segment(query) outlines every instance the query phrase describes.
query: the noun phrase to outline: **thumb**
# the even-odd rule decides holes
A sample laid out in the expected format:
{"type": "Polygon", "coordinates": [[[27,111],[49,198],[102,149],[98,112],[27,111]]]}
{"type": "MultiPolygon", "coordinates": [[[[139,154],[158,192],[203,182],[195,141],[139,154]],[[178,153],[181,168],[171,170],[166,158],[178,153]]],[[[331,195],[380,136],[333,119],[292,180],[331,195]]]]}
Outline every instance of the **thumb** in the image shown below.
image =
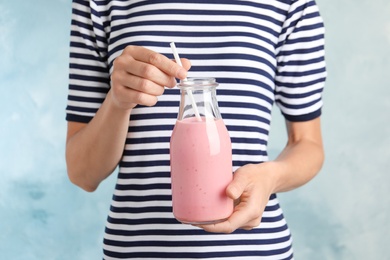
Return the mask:
{"type": "Polygon", "coordinates": [[[249,181],[246,175],[241,173],[240,171],[236,171],[233,176],[233,180],[232,181],[228,186],[226,190],[226,193],[228,197],[234,200],[236,200],[240,198],[242,194],[245,190],[248,184],[248,180],[249,181]]]}

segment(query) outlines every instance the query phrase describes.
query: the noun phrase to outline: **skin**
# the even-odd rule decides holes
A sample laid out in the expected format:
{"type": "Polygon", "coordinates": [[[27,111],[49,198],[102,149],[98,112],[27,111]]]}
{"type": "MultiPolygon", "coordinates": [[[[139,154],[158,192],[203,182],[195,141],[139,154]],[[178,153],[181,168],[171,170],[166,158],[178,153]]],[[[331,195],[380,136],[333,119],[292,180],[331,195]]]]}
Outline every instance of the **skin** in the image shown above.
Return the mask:
{"type": "Polygon", "coordinates": [[[210,232],[225,233],[230,233],[239,228],[250,230],[260,224],[262,215],[268,201],[269,196],[274,193],[278,193],[288,191],[300,187],[309,181],[318,173],[322,166],[324,159],[324,154],[320,126],[320,117],[311,121],[295,123],[291,122],[286,122],[288,135],[288,141],[286,146],[278,157],[273,161],[266,162],[261,164],[249,164],[240,168],[235,172],[233,181],[227,188],[226,192],[229,197],[236,201],[236,205],[233,214],[224,222],[215,224],[198,226],[210,232]]]}
{"type": "MultiPolygon", "coordinates": [[[[164,86],[172,89],[176,84],[175,78],[184,79],[187,75],[187,71],[191,66],[188,60],[182,58],[183,68],[175,62],[160,54],[139,46],[128,46],[114,62],[114,67],[111,77],[111,87],[105,100],[95,116],[88,124],[73,122],[68,122],[66,149],[66,160],[69,179],[76,185],[89,192],[96,190],[99,184],[113,172],[121,159],[126,139],[131,111],[138,104],[148,106],[156,105],[157,97],[164,93],[164,86]]],[[[292,190],[303,185],[312,179],[319,171],[323,163],[324,157],[320,123],[320,118],[305,122],[286,122],[288,137],[287,145],[278,157],[274,161],[258,164],[249,164],[240,168],[235,172],[233,180],[226,190],[227,195],[237,202],[233,214],[224,222],[216,224],[198,226],[210,232],[223,233],[230,233],[240,228],[249,230],[259,225],[270,194],[292,190]]]]}

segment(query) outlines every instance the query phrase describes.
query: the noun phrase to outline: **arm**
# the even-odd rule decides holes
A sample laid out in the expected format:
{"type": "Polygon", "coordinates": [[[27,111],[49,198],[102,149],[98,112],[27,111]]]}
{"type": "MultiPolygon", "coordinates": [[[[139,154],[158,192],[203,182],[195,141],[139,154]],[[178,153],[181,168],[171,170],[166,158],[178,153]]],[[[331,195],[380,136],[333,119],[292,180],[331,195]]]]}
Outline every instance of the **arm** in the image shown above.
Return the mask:
{"type": "Polygon", "coordinates": [[[112,94],[109,92],[104,102],[93,119],[88,124],[73,122],[68,122],[66,149],[66,158],[68,175],[71,181],[76,185],[90,192],[95,190],[101,181],[110,175],[116,167],[122,155],[127,133],[129,121],[129,115],[132,110],[125,110],[119,109],[112,105],[112,94]]]}
{"type": "Polygon", "coordinates": [[[235,206],[234,212],[227,221],[212,225],[203,225],[199,227],[211,232],[219,232],[230,233],[239,228],[250,229],[260,224],[262,215],[271,194],[281,192],[292,190],[303,185],[313,178],[319,171],[323,163],[324,155],[320,125],[320,117],[313,120],[305,122],[287,122],[288,140],[287,145],[281,153],[274,161],[258,164],[249,164],[240,168],[235,172],[233,181],[227,188],[227,195],[239,203],[235,206]]]}
{"type": "MultiPolygon", "coordinates": [[[[93,119],[87,124],[68,122],[66,150],[66,161],[69,178],[73,183],[87,191],[94,191],[102,180],[109,176],[116,167],[122,155],[128,130],[130,114],[133,108],[137,105],[153,106],[157,101],[157,97],[163,94],[165,86],[173,88],[176,84],[175,77],[182,79],[186,77],[187,71],[168,58],[143,47],[129,46],[123,52],[114,62],[114,68],[111,77],[111,88],[107,95],[105,100],[93,119]]],[[[187,60],[183,60],[183,66],[188,69],[190,65],[187,60]]]]}
{"type": "Polygon", "coordinates": [[[275,177],[274,189],[273,193],[288,191],[296,188],[310,181],[320,170],[323,164],[324,158],[324,154],[320,122],[320,117],[307,122],[287,122],[288,142],[285,148],[275,161],[277,162],[280,168],[275,177]]]}

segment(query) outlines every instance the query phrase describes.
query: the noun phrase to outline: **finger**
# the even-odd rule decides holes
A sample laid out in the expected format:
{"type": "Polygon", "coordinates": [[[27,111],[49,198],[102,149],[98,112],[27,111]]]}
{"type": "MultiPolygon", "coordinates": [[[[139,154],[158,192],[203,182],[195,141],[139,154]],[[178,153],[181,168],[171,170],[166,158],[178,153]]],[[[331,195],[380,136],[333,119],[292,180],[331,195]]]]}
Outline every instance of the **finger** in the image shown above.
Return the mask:
{"type": "Polygon", "coordinates": [[[218,233],[231,233],[235,231],[237,229],[248,225],[246,224],[251,221],[250,214],[249,216],[248,211],[245,206],[239,205],[238,205],[233,213],[226,221],[218,223],[206,225],[202,225],[198,226],[209,232],[218,233]]]}
{"type": "Polygon", "coordinates": [[[133,89],[126,88],[125,92],[124,90],[124,95],[122,95],[121,99],[123,104],[127,103],[139,105],[148,106],[153,106],[157,103],[158,99],[157,96],[138,91],[133,89]]]}
{"type": "Polygon", "coordinates": [[[244,213],[242,214],[240,213],[236,213],[238,214],[233,214],[229,219],[223,222],[214,224],[204,225],[198,225],[198,226],[206,231],[214,233],[231,233],[238,229],[241,229],[250,230],[260,225],[260,223],[261,219],[259,218],[251,220],[248,220],[248,216],[244,213]]]}
{"type": "Polygon", "coordinates": [[[151,81],[128,73],[122,70],[114,70],[111,76],[111,80],[113,88],[115,89],[119,89],[119,91],[122,87],[135,90],[146,93],[147,94],[157,96],[162,95],[164,91],[164,87],[151,81]]]}
{"type": "Polygon", "coordinates": [[[164,86],[162,85],[157,84],[154,82],[150,80],[144,78],[133,76],[134,75],[129,75],[125,86],[132,89],[140,92],[143,93],[154,96],[159,96],[163,94],[164,92],[164,86]]]}
{"type": "Polygon", "coordinates": [[[114,64],[114,68],[113,75],[117,76],[118,71],[124,71],[128,73],[125,75],[121,74],[121,82],[123,82],[123,85],[128,85],[130,81],[129,75],[134,75],[146,79],[150,80],[154,82],[159,85],[164,86],[172,87],[176,85],[176,81],[173,76],[169,76],[154,66],[135,59],[130,55],[121,55],[115,59],[114,64]]]}
{"type": "Polygon", "coordinates": [[[122,86],[117,88],[112,88],[112,92],[113,91],[117,101],[122,107],[126,107],[130,108],[134,107],[138,104],[146,106],[152,106],[156,104],[158,100],[157,96],[138,91],[138,90],[133,89],[126,87],[122,86]]]}
{"type": "Polygon", "coordinates": [[[257,194],[251,193],[253,194],[245,194],[238,205],[236,206],[232,215],[225,221],[220,223],[209,225],[203,225],[200,227],[209,232],[224,233],[230,233],[235,231],[236,229],[241,228],[250,229],[259,225],[261,220],[262,213],[261,208],[255,198],[257,194]]]}
{"type": "Polygon", "coordinates": [[[157,96],[147,94],[143,92],[133,91],[132,95],[133,97],[133,103],[146,106],[154,106],[158,101],[158,100],[157,96]]]}
{"type": "Polygon", "coordinates": [[[124,53],[129,54],[136,60],[153,65],[165,73],[169,76],[178,78],[183,79],[187,77],[187,70],[165,56],[161,54],[145,48],[137,46],[129,46],[125,48],[124,53]]]}
{"type": "Polygon", "coordinates": [[[226,221],[220,223],[203,225],[195,225],[198,227],[203,229],[208,232],[215,233],[231,233],[235,231],[237,229],[233,227],[229,221],[230,220],[226,220],[226,221]]]}
{"type": "Polygon", "coordinates": [[[241,229],[248,230],[252,230],[254,228],[259,226],[261,222],[261,218],[257,218],[249,222],[244,226],[240,227],[241,229]]]}
{"type": "Polygon", "coordinates": [[[142,62],[136,61],[134,60],[133,62],[129,63],[129,73],[148,80],[153,82],[158,85],[162,86],[173,87],[177,84],[175,78],[166,74],[153,65],[142,62]]]}
{"type": "Polygon", "coordinates": [[[230,183],[226,189],[226,192],[227,196],[234,200],[238,200],[245,190],[246,189],[248,188],[248,185],[250,185],[250,182],[246,174],[242,174],[241,171],[238,170],[234,173],[232,182],[230,183]]]}
{"type": "Polygon", "coordinates": [[[184,58],[181,58],[181,60],[183,67],[184,68],[188,71],[191,67],[191,63],[188,59],[184,58]]]}

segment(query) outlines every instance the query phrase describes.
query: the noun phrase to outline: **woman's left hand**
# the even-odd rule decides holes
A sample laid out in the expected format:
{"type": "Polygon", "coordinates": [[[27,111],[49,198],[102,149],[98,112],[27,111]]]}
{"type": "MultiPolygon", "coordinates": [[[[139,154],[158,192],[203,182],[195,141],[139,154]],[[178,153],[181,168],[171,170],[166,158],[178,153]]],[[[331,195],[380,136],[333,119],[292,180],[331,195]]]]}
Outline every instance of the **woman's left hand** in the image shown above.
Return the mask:
{"type": "Polygon", "coordinates": [[[250,230],[259,225],[265,208],[274,189],[274,181],[272,176],[273,168],[276,166],[277,162],[267,162],[260,164],[248,164],[238,169],[234,174],[233,181],[228,186],[226,190],[227,195],[235,201],[235,205],[233,213],[226,221],[214,224],[202,225],[196,225],[199,227],[209,232],[222,233],[231,233],[238,229],[250,230]]]}
{"type": "Polygon", "coordinates": [[[269,200],[270,195],[274,193],[288,191],[299,187],[310,181],[320,170],[324,160],[324,154],[320,123],[320,116],[312,120],[303,122],[294,122],[286,121],[288,136],[288,140],[286,146],[276,159],[272,161],[259,164],[249,164],[240,168],[235,172],[233,180],[228,186],[226,192],[228,196],[236,201],[236,205],[232,214],[226,221],[220,223],[208,225],[198,225],[208,232],[230,233],[240,228],[249,230],[259,225],[265,208],[269,200]]]}

